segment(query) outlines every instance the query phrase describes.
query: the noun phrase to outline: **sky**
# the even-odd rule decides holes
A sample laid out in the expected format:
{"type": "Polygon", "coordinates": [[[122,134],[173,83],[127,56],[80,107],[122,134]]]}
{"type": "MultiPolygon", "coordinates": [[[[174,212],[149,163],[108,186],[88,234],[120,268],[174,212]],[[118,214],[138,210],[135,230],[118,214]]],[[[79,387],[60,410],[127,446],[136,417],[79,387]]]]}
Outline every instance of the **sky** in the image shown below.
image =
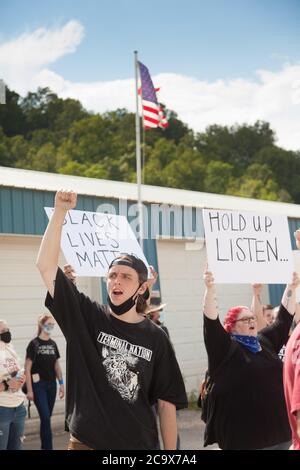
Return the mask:
{"type": "Polygon", "coordinates": [[[119,108],[135,111],[133,50],[138,50],[139,58],[149,69],[156,87],[160,88],[158,98],[194,131],[203,131],[210,124],[230,125],[247,123],[252,124],[257,120],[269,121],[277,136],[277,144],[287,149],[300,151],[300,0],[151,0],[43,0],[0,0],[0,77],[9,87],[24,97],[28,91],[47,86],[61,97],[72,97],[80,100],[87,110],[101,113],[119,108]]]}

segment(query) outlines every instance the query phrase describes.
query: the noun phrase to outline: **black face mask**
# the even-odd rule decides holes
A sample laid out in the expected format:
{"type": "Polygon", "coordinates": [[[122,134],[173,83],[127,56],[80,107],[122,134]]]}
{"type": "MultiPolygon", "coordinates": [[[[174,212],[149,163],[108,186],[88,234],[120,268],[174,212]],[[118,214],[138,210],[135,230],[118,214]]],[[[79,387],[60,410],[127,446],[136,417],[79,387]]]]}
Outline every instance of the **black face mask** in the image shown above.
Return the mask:
{"type": "Polygon", "coordinates": [[[5,343],[10,343],[11,341],[11,332],[9,331],[5,332],[0,334],[0,340],[4,342],[5,343]]]}
{"type": "Polygon", "coordinates": [[[139,286],[135,293],[125,301],[122,304],[118,305],[113,304],[109,296],[107,296],[107,301],[110,307],[113,312],[114,313],[119,316],[124,314],[130,310],[135,304],[137,299],[135,296],[140,286],[139,286]]]}

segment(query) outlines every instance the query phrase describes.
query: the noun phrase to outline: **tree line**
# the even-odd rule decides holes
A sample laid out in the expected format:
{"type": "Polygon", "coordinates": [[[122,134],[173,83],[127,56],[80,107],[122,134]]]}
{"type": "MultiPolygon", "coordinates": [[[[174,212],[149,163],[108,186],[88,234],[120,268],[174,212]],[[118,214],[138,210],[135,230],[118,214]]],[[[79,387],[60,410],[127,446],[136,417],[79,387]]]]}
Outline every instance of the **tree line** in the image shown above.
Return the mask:
{"type": "MultiPolygon", "coordinates": [[[[169,128],[146,131],[142,150],[144,155],[143,170],[143,177],[146,184],[269,200],[300,203],[300,151],[289,151],[276,146],[276,135],[267,122],[257,121],[254,125],[238,124],[229,127],[217,125],[208,126],[204,132],[196,133],[179,119],[175,112],[165,109],[169,122],[169,128]]],[[[0,165],[5,166],[119,181],[136,182],[135,136],[135,115],[124,109],[119,109],[101,114],[87,111],[79,101],[70,98],[64,99],[60,98],[48,88],[40,88],[35,92],[29,92],[23,99],[14,91],[7,89],[6,98],[6,105],[0,105],[0,165]]]]}

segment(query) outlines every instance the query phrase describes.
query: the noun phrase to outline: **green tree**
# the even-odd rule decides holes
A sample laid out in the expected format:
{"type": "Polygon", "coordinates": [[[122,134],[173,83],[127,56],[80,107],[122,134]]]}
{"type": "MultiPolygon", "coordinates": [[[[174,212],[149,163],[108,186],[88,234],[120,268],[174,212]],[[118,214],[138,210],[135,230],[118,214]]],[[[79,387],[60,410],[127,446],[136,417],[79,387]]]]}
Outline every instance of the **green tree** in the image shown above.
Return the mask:
{"type": "Polygon", "coordinates": [[[31,163],[30,144],[24,137],[23,135],[17,135],[8,139],[8,145],[10,158],[9,161],[8,166],[20,168],[30,168],[31,163]]]}
{"type": "Polygon", "coordinates": [[[255,160],[259,163],[268,165],[268,167],[272,169],[272,173],[280,188],[288,192],[296,203],[300,203],[300,155],[295,152],[285,150],[281,148],[273,146],[262,148],[255,156],[255,160]]]}
{"type": "Polygon", "coordinates": [[[4,133],[2,128],[0,126],[0,166],[10,166],[10,154],[8,144],[8,140],[9,140],[4,133]]]}
{"type": "Polygon", "coordinates": [[[37,92],[29,92],[26,97],[21,100],[21,108],[25,116],[26,121],[25,128],[25,132],[29,133],[37,129],[45,128],[49,127],[49,118],[47,112],[48,106],[51,101],[57,99],[57,95],[51,92],[50,88],[38,88],[37,92]]]}
{"type": "Polygon", "coordinates": [[[278,192],[279,194],[278,185],[272,180],[268,180],[266,184],[259,180],[254,179],[247,177],[241,177],[243,178],[238,178],[233,182],[228,190],[227,194],[236,196],[243,197],[258,199],[270,200],[274,201],[278,200],[278,192]]]}
{"type": "Polygon", "coordinates": [[[228,187],[227,194],[238,196],[277,201],[288,202],[292,202],[292,199],[290,195],[284,188],[280,188],[280,186],[275,179],[272,170],[265,164],[254,163],[248,167],[243,176],[239,178],[232,179],[228,187]]]}
{"type": "MultiPolygon", "coordinates": [[[[275,134],[268,123],[259,120],[253,125],[246,124],[231,126],[210,125],[204,132],[195,135],[193,131],[179,119],[175,112],[165,109],[170,126],[165,129],[156,129],[145,132],[142,147],[145,151],[145,161],[143,165],[144,181],[149,184],[248,197],[276,200],[300,202],[300,152],[288,151],[275,146],[275,134]]],[[[29,92],[25,98],[20,98],[17,93],[7,89],[7,105],[0,105],[0,161],[0,165],[108,179],[119,181],[136,181],[135,132],[135,115],[122,108],[99,115],[87,112],[77,100],[60,98],[48,88],[40,88],[35,92],[29,92]]]]}
{"type": "Polygon", "coordinates": [[[109,170],[105,167],[105,165],[99,163],[95,163],[87,168],[84,173],[84,176],[92,178],[105,179],[111,179],[109,174],[109,170]]]}
{"type": "Polygon", "coordinates": [[[176,154],[176,146],[173,141],[169,141],[163,138],[156,141],[153,147],[147,146],[145,148],[145,159],[146,163],[144,169],[144,179],[146,184],[158,185],[162,186],[166,186],[165,176],[163,175],[162,171],[174,158],[176,154]]]}
{"type": "Polygon", "coordinates": [[[187,149],[183,147],[179,148],[176,153],[176,157],[164,168],[162,174],[163,176],[164,186],[184,189],[198,191],[204,191],[205,169],[205,161],[201,154],[196,149],[187,149]]]}
{"type": "Polygon", "coordinates": [[[65,154],[67,154],[71,160],[77,161],[79,163],[86,163],[87,161],[95,163],[99,163],[106,157],[110,157],[114,158],[116,155],[114,144],[114,139],[115,135],[109,125],[109,122],[99,115],[90,116],[79,121],[74,122],[71,126],[67,137],[62,144],[65,154]]]}
{"type": "Polygon", "coordinates": [[[230,127],[215,125],[209,126],[205,133],[198,134],[196,138],[196,145],[200,152],[206,157],[208,161],[213,160],[219,160],[233,165],[236,177],[242,175],[246,168],[252,163],[257,152],[266,146],[273,145],[275,136],[268,123],[260,121],[257,121],[253,126],[247,125],[238,125],[230,127]]]}
{"type": "Polygon", "coordinates": [[[0,104],[0,127],[2,127],[4,132],[6,136],[10,137],[19,134],[23,134],[25,130],[25,121],[26,119],[22,109],[19,104],[20,96],[16,92],[12,91],[8,88],[6,88],[6,104],[0,104]]]}
{"type": "Polygon", "coordinates": [[[233,166],[228,163],[225,163],[221,161],[210,161],[206,167],[204,183],[204,191],[212,193],[226,194],[230,181],[232,177],[233,170],[233,166]]]}
{"type": "Polygon", "coordinates": [[[81,176],[85,176],[85,171],[87,170],[88,166],[89,165],[79,163],[74,161],[69,161],[63,166],[59,167],[58,172],[59,173],[68,175],[81,176]]]}

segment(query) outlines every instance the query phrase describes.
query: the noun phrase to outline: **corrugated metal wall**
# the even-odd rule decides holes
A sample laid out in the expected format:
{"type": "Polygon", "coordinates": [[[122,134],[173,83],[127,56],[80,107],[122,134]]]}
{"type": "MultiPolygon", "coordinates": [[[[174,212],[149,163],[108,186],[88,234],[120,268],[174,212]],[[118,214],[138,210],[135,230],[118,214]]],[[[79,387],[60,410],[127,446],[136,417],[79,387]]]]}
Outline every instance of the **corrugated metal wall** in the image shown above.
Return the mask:
{"type": "MultiPolygon", "coordinates": [[[[44,210],[45,206],[52,207],[54,202],[54,192],[11,188],[0,186],[0,233],[17,234],[27,234],[42,235],[46,227],[48,220],[44,210]]],[[[175,238],[204,237],[204,232],[202,218],[202,210],[194,208],[184,208],[181,206],[171,206],[164,204],[151,204],[145,203],[146,213],[144,216],[144,226],[149,229],[145,234],[148,240],[150,232],[154,239],[159,236],[170,236],[175,238]]],[[[107,199],[103,198],[78,195],[77,210],[96,211],[98,207],[104,208],[108,205],[114,209],[115,213],[127,216],[129,222],[132,222],[136,217],[136,211],[134,210],[135,202],[118,201],[117,199],[107,199]]],[[[133,229],[135,232],[135,226],[133,223],[133,229]]]]}

